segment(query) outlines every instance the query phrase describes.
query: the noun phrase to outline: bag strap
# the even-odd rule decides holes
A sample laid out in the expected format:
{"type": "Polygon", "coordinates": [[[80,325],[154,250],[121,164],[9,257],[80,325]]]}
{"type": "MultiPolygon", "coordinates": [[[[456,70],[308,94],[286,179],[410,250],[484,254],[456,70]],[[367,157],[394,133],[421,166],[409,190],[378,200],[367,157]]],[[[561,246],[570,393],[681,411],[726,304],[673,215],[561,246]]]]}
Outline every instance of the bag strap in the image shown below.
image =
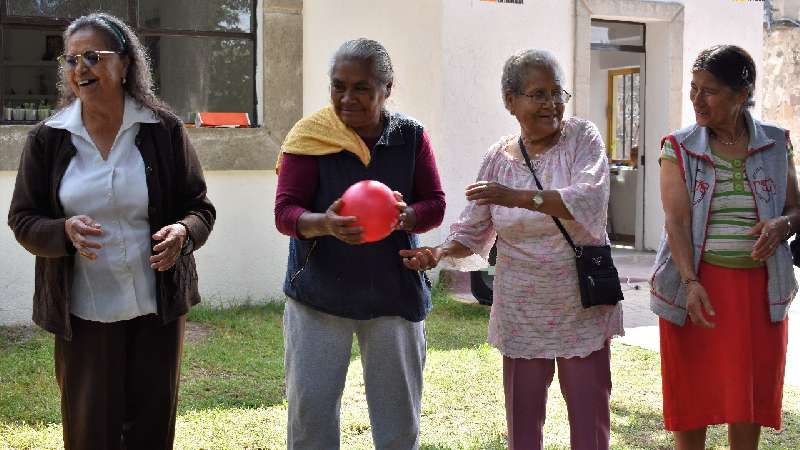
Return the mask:
{"type": "MultiPolygon", "coordinates": [[[[540,191],[544,190],[534,170],[527,150],[520,135],[518,143],[526,164],[533,176],[537,186],[540,191]]],[[[575,253],[577,257],[581,257],[582,253],[581,249],[575,245],[573,241],[561,222],[557,217],[551,215],[551,217],[560,231],[575,253]]]]}

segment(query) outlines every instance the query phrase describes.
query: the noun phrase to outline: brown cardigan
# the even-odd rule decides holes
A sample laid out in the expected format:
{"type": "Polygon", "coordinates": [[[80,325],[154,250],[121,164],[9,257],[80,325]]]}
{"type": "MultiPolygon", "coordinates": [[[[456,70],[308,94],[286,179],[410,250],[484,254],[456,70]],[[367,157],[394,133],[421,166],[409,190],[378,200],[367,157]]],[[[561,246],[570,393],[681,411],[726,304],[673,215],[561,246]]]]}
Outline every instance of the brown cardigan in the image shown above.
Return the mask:
{"type": "MultiPolygon", "coordinates": [[[[36,256],[33,304],[33,321],[44,329],[70,341],[72,334],[69,311],[75,249],[65,233],[64,226],[66,219],[58,194],[61,180],[76,150],[71,141],[69,132],[39,124],[29,133],[22,155],[8,217],[8,224],[23,247],[36,256]]],[[[187,226],[195,251],[206,242],[215,221],[216,210],[206,196],[206,186],[200,163],[184,128],[177,117],[168,113],[159,113],[160,123],[142,123],[135,140],[145,165],[149,202],[148,212],[151,235],[164,226],[179,221],[187,226]]],[[[179,257],[175,265],[167,271],[156,273],[157,314],[167,323],[188,312],[189,308],[200,301],[194,257],[190,254],[179,257]]]]}

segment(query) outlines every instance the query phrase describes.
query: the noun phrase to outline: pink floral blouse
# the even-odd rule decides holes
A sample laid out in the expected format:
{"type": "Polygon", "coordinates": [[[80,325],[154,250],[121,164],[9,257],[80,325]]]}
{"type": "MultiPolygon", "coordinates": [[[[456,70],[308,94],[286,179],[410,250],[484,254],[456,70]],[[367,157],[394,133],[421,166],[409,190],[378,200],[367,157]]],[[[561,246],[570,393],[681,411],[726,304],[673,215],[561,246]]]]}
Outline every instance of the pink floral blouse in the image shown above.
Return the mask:
{"type": "MultiPolygon", "coordinates": [[[[497,256],[493,299],[487,340],[505,356],[513,358],[531,358],[584,357],[602,348],[610,337],[624,334],[621,305],[582,309],[573,252],[549,216],[525,209],[496,206],[480,206],[470,201],[452,228],[449,239],[456,240],[474,251],[476,255],[461,259],[448,259],[445,264],[460,270],[476,270],[484,266],[493,242],[497,236],[497,256]]],[[[546,152],[532,158],[532,163],[545,190],[557,190],[575,220],[561,220],[576,244],[601,245],[608,242],[606,228],[609,193],[609,170],[604,145],[596,126],[587,120],[571,118],[564,121],[564,132],[557,144],[546,152]]],[[[519,154],[518,135],[501,138],[484,157],[477,179],[498,182],[513,188],[537,189],[533,177],[519,154]]]]}

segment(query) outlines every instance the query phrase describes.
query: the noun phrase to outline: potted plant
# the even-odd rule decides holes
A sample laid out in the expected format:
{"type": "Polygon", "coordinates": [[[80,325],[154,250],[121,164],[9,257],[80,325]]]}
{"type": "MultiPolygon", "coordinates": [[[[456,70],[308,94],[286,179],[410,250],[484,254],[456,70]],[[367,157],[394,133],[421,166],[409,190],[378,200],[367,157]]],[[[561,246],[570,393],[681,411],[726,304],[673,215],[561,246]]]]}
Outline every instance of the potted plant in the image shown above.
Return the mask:
{"type": "Polygon", "coordinates": [[[25,120],[30,121],[36,121],[37,115],[37,108],[35,103],[31,102],[32,103],[26,103],[25,106],[25,120]]]}
{"type": "Polygon", "coordinates": [[[50,114],[50,109],[45,100],[41,100],[40,104],[37,110],[37,120],[41,121],[46,119],[50,114]]]}
{"type": "Polygon", "coordinates": [[[24,121],[25,119],[26,111],[24,107],[20,105],[20,106],[17,107],[12,109],[12,114],[13,120],[18,121],[24,121]]]}

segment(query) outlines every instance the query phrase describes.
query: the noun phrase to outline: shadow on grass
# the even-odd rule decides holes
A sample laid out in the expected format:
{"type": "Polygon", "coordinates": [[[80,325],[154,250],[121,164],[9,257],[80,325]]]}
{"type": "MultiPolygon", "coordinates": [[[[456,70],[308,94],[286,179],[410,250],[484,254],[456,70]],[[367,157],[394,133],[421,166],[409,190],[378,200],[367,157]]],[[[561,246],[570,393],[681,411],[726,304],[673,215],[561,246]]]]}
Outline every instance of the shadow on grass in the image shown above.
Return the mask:
{"type": "MultiPolygon", "coordinates": [[[[615,402],[611,406],[611,410],[614,415],[611,426],[615,441],[613,447],[622,449],[633,448],[639,448],[665,450],[674,448],[672,433],[664,430],[662,411],[640,405],[633,407],[627,407],[615,402]]],[[[762,433],[759,448],[773,450],[797,448],[800,441],[800,416],[797,412],[783,408],[783,418],[782,431],[778,432],[770,428],[762,428],[762,433]]],[[[727,433],[727,424],[709,426],[707,434],[706,448],[727,448],[728,444],[727,433]]]]}
{"type": "Polygon", "coordinates": [[[629,448],[672,449],[672,439],[670,433],[663,430],[663,418],[660,410],[642,405],[631,407],[612,401],[611,410],[613,416],[611,426],[614,439],[614,448],[625,449],[629,448]]]}
{"type": "MultiPolygon", "coordinates": [[[[472,450],[503,450],[507,449],[507,442],[504,436],[498,435],[491,439],[476,442],[465,448],[472,450]]],[[[447,450],[462,449],[466,447],[454,447],[436,444],[422,443],[419,448],[421,450],[447,450]]]]}

